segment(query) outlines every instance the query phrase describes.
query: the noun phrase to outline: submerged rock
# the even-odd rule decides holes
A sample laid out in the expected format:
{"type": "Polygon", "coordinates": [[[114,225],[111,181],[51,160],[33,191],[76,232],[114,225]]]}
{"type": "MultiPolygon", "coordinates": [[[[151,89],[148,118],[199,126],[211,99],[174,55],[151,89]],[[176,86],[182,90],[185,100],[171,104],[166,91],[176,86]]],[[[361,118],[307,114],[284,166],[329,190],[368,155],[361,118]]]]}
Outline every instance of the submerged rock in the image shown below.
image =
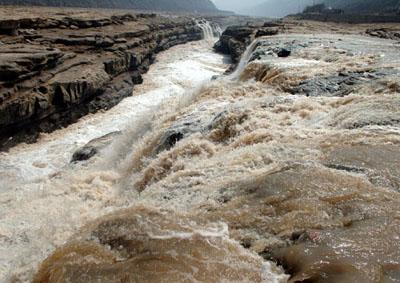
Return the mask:
{"type": "Polygon", "coordinates": [[[55,251],[41,266],[33,281],[34,283],[55,282],[158,282],[162,281],[170,282],[285,282],[287,277],[277,268],[263,261],[262,258],[247,251],[237,243],[229,239],[227,227],[224,223],[213,223],[168,211],[144,207],[137,207],[105,217],[86,227],[85,232],[78,235],[66,245],[55,251]]]}
{"type": "Polygon", "coordinates": [[[339,146],[329,149],[323,159],[324,163],[328,164],[329,167],[338,170],[343,170],[366,175],[370,182],[378,186],[386,187],[394,190],[400,192],[400,148],[398,145],[384,144],[382,145],[365,145],[343,146],[339,146]]]}
{"type": "Polygon", "coordinates": [[[366,72],[341,72],[337,75],[333,75],[325,77],[315,77],[300,82],[299,85],[291,88],[288,90],[293,94],[303,94],[307,96],[337,96],[341,97],[346,96],[350,94],[356,90],[360,85],[365,84],[371,84],[376,81],[380,78],[393,74],[394,71],[389,69],[385,70],[386,69],[382,70],[366,72]]]}
{"type": "Polygon", "coordinates": [[[74,162],[85,161],[91,158],[95,155],[100,151],[108,146],[114,141],[115,137],[120,135],[123,133],[119,131],[115,131],[117,132],[112,132],[101,137],[94,139],[89,142],[84,146],[76,151],[74,153],[72,157],[71,162],[74,162]]]}
{"type": "Polygon", "coordinates": [[[285,48],[281,48],[277,53],[277,56],[280,57],[286,57],[290,56],[291,52],[291,51],[285,48]]]}
{"type": "Polygon", "coordinates": [[[347,105],[340,108],[335,112],[330,125],[344,129],[357,129],[369,126],[400,126],[400,97],[396,94],[395,96],[379,97],[372,99],[356,99],[347,105]]]}
{"type": "Polygon", "coordinates": [[[181,140],[188,137],[193,134],[197,133],[201,133],[207,130],[208,123],[212,119],[207,115],[202,115],[202,112],[195,111],[177,121],[168,128],[166,129],[157,143],[154,153],[157,154],[165,150],[168,150],[175,146],[176,143],[181,140]]]}

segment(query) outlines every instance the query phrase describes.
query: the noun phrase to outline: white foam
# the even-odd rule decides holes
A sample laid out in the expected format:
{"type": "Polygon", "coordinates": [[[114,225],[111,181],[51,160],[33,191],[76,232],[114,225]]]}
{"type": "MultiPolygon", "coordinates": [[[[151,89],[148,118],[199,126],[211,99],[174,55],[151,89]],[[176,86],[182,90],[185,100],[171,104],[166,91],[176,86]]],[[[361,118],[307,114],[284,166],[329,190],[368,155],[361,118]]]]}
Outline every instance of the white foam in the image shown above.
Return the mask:
{"type": "MultiPolygon", "coordinates": [[[[11,149],[9,153],[1,153],[0,164],[0,282],[4,281],[12,272],[23,273],[30,270],[53,250],[55,246],[62,244],[81,225],[91,220],[124,205],[125,199],[118,199],[118,190],[115,184],[118,174],[115,170],[114,163],[109,162],[111,158],[125,158],[116,152],[106,160],[85,166],[70,165],[71,156],[76,149],[93,139],[114,131],[120,130],[126,133],[143,126],[143,120],[151,121],[161,104],[175,107],[188,91],[215,75],[221,74],[227,67],[222,56],[213,52],[209,41],[201,41],[174,47],[158,56],[157,61],[144,76],[144,84],[136,87],[133,96],[125,99],[115,107],[108,111],[86,116],[68,127],[42,136],[37,143],[28,145],[22,144],[11,149]]],[[[118,139],[125,139],[128,149],[134,141],[130,136],[123,135],[118,139]]]]}

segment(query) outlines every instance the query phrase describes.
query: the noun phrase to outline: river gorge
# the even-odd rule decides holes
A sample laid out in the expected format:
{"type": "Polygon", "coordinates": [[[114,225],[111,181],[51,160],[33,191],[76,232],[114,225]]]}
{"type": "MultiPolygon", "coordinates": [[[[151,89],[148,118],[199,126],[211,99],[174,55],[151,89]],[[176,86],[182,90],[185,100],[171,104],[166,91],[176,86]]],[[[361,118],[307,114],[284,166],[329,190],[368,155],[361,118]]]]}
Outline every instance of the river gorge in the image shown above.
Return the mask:
{"type": "Polygon", "coordinates": [[[133,94],[122,98],[113,106],[87,113],[68,126],[35,133],[35,143],[14,143],[0,154],[0,282],[317,282],[400,282],[400,216],[399,212],[400,160],[400,45],[394,40],[369,36],[364,26],[351,27],[287,21],[254,26],[227,28],[220,38],[219,26],[200,18],[192,24],[201,31],[203,39],[195,38],[158,52],[148,70],[140,74],[143,81],[130,90],[133,94]],[[215,49],[229,54],[215,53],[215,49]]]}

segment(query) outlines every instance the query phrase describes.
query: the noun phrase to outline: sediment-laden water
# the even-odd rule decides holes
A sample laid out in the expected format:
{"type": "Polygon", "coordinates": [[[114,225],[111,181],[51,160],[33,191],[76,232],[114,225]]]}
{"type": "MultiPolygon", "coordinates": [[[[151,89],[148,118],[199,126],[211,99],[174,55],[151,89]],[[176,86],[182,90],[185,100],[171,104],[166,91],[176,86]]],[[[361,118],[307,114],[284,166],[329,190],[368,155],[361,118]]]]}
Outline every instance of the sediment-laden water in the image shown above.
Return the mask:
{"type": "Polygon", "coordinates": [[[400,144],[399,48],[395,43],[358,36],[317,35],[284,35],[258,39],[249,48],[235,73],[209,81],[212,76],[221,75],[226,67],[223,57],[213,53],[208,42],[191,43],[163,53],[145,78],[145,84],[135,91],[141,95],[128,98],[110,111],[85,118],[68,128],[43,137],[35,145],[20,145],[2,156],[3,191],[0,204],[1,278],[13,276],[30,281],[40,261],[49,256],[41,265],[35,276],[35,282],[234,282],[400,282],[399,228],[400,144]],[[72,152],[89,140],[117,130],[123,131],[111,144],[90,160],[79,164],[69,164],[72,152]],[[283,49],[292,51],[287,56],[279,57],[283,49]]]}
{"type": "Polygon", "coordinates": [[[127,200],[121,197],[117,183],[119,176],[118,165],[132,145],[140,138],[142,133],[148,130],[153,121],[166,112],[173,112],[190,98],[190,94],[213,76],[223,73],[227,67],[224,57],[213,52],[209,41],[201,41],[175,47],[159,55],[156,62],[145,76],[144,84],[136,87],[133,95],[109,111],[84,117],[79,122],[68,127],[50,134],[43,134],[38,143],[26,145],[22,144],[5,153],[1,153],[0,164],[0,282],[7,281],[12,274],[28,272],[26,278],[30,278],[32,269],[53,250],[64,242],[83,224],[90,220],[114,210],[119,207],[134,203],[134,200],[127,200]],[[82,165],[70,163],[73,152],[89,141],[114,131],[124,132],[110,150],[82,165]]]}

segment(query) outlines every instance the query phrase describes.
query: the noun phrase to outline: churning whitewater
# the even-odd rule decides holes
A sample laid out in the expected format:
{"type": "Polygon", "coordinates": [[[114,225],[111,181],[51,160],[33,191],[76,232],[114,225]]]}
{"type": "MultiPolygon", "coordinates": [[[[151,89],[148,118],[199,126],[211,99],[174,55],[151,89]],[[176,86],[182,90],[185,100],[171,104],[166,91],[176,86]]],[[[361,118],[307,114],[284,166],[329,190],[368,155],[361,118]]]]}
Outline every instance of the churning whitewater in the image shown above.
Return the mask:
{"type": "Polygon", "coordinates": [[[57,247],[64,243],[79,227],[90,220],[112,211],[118,208],[131,205],[135,200],[126,201],[121,195],[117,182],[119,175],[119,164],[125,153],[124,149],[128,150],[151,125],[151,121],[168,112],[172,112],[188,100],[193,92],[213,76],[221,74],[227,67],[222,56],[212,52],[210,44],[211,28],[207,23],[203,22],[207,40],[175,47],[159,55],[156,62],[144,77],[144,83],[136,88],[133,96],[126,99],[117,106],[106,112],[84,117],[79,122],[68,127],[50,134],[43,134],[36,144],[22,144],[1,155],[0,172],[0,244],[0,282],[7,282],[14,276],[27,281],[31,280],[32,273],[37,267],[38,263],[57,247]],[[84,165],[70,164],[71,156],[75,150],[91,140],[119,130],[123,133],[111,148],[96,159],[84,165]]]}
{"type": "Polygon", "coordinates": [[[1,181],[0,264],[1,279],[40,282],[217,282],[398,282],[400,266],[399,164],[400,156],[400,105],[398,76],[400,67],[397,44],[391,40],[382,41],[359,35],[309,34],[290,34],[261,37],[250,44],[233,74],[224,76],[228,60],[212,51],[214,30],[204,20],[199,25],[204,30],[205,40],[173,48],[161,54],[133,95],[109,111],[86,117],[68,128],[43,136],[37,144],[17,146],[1,156],[1,181]],[[70,164],[73,153],[91,140],[114,132],[111,144],[105,145],[91,160],[70,164]]]}
{"type": "MultiPolygon", "coordinates": [[[[188,105],[213,76],[220,75],[227,69],[229,60],[212,51],[212,44],[216,41],[213,28],[205,20],[198,24],[204,31],[205,40],[171,48],[158,56],[157,61],[144,76],[144,83],[136,87],[133,96],[126,99],[109,111],[83,117],[79,122],[61,130],[48,134],[43,134],[36,144],[22,144],[1,155],[0,248],[0,282],[7,282],[16,279],[29,282],[36,271],[39,263],[58,247],[62,245],[84,225],[101,216],[125,207],[132,207],[137,201],[138,194],[128,190],[126,186],[131,179],[127,178],[131,164],[129,158],[141,142],[142,137],[154,127],[153,122],[176,113],[179,109],[188,105]],[[91,140],[115,132],[122,133],[115,136],[114,142],[92,159],[82,164],[70,163],[73,153],[91,140]]],[[[227,225],[221,222],[213,224],[201,223],[195,224],[195,220],[190,219],[174,224],[175,219],[184,219],[182,215],[170,215],[164,220],[166,214],[149,206],[135,209],[147,219],[145,226],[140,226],[140,230],[152,234],[148,240],[154,249],[160,249],[156,241],[165,239],[171,247],[166,253],[178,253],[185,258],[184,253],[196,245],[199,252],[220,257],[221,265],[215,265],[216,270],[209,268],[211,261],[198,264],[196,260],[191,263],[193,270],[199,269],[206,276],[215,276],[227,280],[244,281],[264,278],[269,281],[278,270],[255,254],[250,253],[229,237],[227,225]],[[161,223],[166,226],[162,230],[152,231],[161,223]],[[172,244],[180,238],[188,240],[185,247],[180,239],[177,244],[172,244]],[[154,213],[160,213],[159,216],[151,218],[154,213]],[[219,246],[218,250],[214,250],[214,245],[219,246]],[[163,223],[170,221],[170,225],[163,223]]],[[[150,276],[140,267],[141,280],[151,281],[150,276]]],[[[137,227],[132,227],[133,236],[137,227]]],[[[190,276],[189,271],[183,276],[190,276]]],[[[174,266],[178,270],[182,267],[174,266]]]]}

